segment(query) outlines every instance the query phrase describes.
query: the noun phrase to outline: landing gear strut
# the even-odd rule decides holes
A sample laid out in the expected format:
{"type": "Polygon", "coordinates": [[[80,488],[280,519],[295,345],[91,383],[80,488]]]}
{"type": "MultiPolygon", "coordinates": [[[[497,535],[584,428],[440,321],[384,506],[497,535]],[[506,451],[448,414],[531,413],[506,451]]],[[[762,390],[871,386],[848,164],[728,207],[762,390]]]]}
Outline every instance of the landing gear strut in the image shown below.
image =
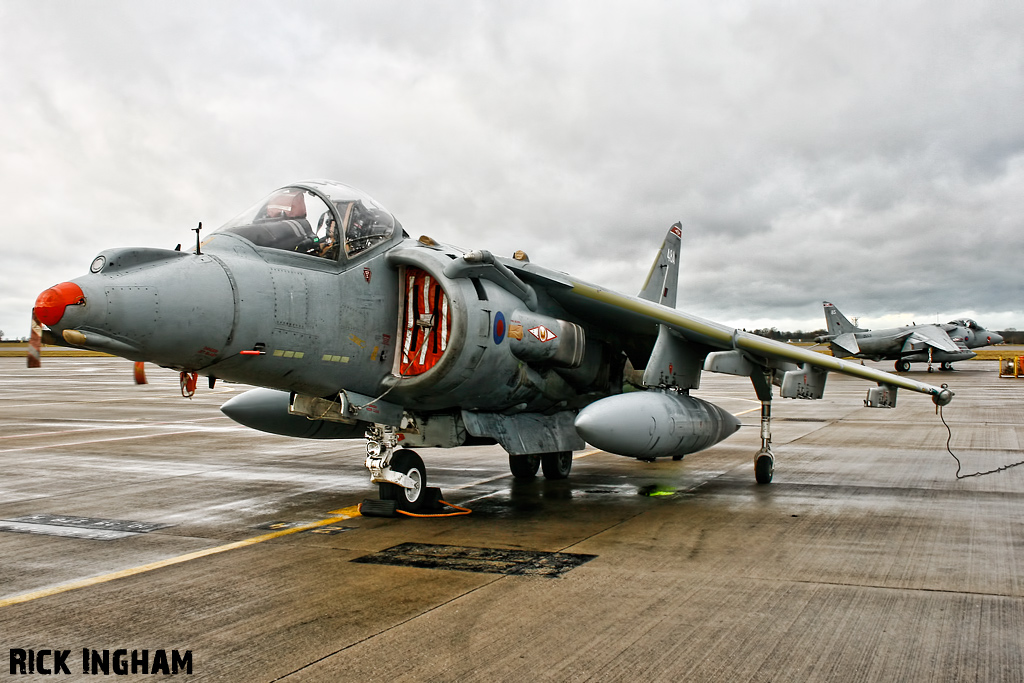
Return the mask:
{"type": "Polygon", "coordinates": [[[771,418],[772,384],[772,372],[766,368],[762,368],[760,372],[755,371],[750,377],[757,396],[761,403],[761,448],[754,457],[755,480],[759,484],[767,484],[772,481],[774,469],[774,456],[771,449],[771,432],[770,428],[771,418]]]}
{"type": "Polygon", "coordinates": [[[774,456],[771,449],[771,434],[770,430],[771,414],[771,400],[761,400],[761,437],[762,443],[760,451],[755,456],[754,463],[755,479],[758,484],[767,484],[772,481],[774,469],[774,456]]]}

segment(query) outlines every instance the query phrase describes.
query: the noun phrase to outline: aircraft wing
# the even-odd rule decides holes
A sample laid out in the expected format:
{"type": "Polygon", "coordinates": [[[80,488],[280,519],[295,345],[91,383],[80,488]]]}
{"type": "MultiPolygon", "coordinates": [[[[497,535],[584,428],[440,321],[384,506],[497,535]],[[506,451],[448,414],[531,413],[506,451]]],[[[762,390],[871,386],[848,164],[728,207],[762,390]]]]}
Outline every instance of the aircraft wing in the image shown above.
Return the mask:
{"type": "Polygon", "coordinates": [[[955,353],[961,350],[943,329],[934,325],[921,325],[913,329],[905,341],[903,351],[907,352],[918,349],[921,345],[930,346],[938,350],[955,353]]]}
{"type": "Polygon", "coordinates": [[[503,260],[521,278],[535,288],[542,289],[569,313],[611,330],[626,332],[646,340],[646,349],[653,349],[663,326],[690,344],[690,348],[698,355],[722,351],[736,351],[754,365],[783,370],[816,368],[826,372],[838,372],[892,387],[898,387],[932,396],[935,402],[945,406],[953,395],[949,390],[823,354],[801,347],[779,342],[700,318],[675,309],[576,280],[567,275],[528,264],[520,264],[503,260]]]}

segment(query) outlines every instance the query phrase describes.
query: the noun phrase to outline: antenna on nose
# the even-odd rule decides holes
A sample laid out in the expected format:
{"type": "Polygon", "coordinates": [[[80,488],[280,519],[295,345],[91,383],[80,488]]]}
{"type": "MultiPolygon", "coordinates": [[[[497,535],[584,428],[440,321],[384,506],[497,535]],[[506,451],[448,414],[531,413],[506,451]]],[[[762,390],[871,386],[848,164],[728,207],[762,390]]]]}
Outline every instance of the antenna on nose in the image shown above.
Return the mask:
{"type": "Polygon", "coordinates": [[[196,244],[196,255],[201,255],[200,246],[200,234],[202,227],[202,222],[200,221],[197,228],[191,230],[197,233],[196,244]]]}

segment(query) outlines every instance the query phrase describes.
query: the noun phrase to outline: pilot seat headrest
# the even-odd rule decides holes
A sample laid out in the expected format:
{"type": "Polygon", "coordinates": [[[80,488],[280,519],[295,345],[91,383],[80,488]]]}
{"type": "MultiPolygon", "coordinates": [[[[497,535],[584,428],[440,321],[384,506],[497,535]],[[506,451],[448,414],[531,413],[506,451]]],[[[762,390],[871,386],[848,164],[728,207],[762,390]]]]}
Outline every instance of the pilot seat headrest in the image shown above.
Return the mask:
{"type": "Polygon", "coordinates": [[[306,218],[306,209],[304,200],[301,192],[297,191],[289,191],[287,192],[282,192],[271,199],[266,206],[266,215],[270,218],[295,219],[306,218]]]}

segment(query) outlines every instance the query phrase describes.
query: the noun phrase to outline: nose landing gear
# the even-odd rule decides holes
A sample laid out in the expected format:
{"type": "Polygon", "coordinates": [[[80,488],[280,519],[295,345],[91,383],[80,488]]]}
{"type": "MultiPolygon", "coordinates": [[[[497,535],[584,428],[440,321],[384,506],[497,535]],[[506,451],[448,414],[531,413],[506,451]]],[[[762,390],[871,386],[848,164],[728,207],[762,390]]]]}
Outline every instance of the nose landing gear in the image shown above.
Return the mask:
{"type": "Polygon", "coordinates": [[[394,516],[396,509],[414,513],[427,509],[436,509],[441,496],[440,489],[428,487],[426,469],[420,456],[415,451],[404,449],[395,451],[400,438],[392,426],[375,425],[367,431],[367,455],[365,463],[371,474],[371,482],[378,484],[380,501],[369,500],[364,502],[363,514],[373,516],[394,516]]]}

